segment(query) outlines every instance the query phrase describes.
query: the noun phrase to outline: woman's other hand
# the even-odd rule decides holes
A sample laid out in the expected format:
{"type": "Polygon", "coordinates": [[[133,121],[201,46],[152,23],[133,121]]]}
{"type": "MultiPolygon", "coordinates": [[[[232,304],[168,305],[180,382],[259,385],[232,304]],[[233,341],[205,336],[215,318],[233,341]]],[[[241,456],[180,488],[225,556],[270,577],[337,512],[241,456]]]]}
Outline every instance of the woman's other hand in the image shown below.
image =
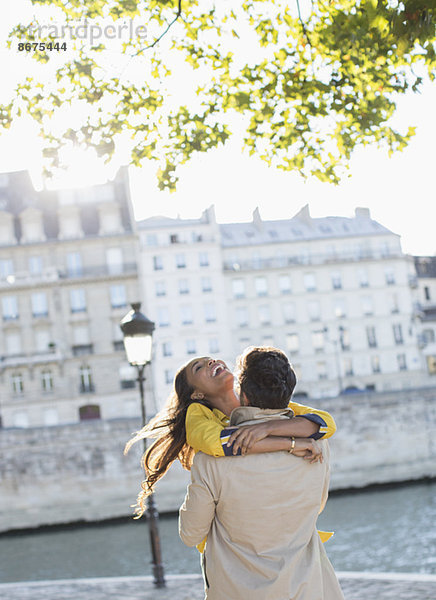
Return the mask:
{"type": "Polygon", "coordinates": [[[314,440],[310,438],[295,438],[295,445],[292,454],[298,457],[301,457],[313,463],[318,461],[323,462],[322,448],[320,444],[314,440]]]}

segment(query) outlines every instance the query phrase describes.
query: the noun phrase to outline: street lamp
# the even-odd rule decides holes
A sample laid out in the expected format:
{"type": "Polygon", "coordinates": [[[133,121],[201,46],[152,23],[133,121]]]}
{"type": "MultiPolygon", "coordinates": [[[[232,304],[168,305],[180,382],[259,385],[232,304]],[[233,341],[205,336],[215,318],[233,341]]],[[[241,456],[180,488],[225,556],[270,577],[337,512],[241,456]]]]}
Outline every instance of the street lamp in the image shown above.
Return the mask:
{"type": "MultiPolygon", "coordinates": [[[[147,423],[144,396],[144,384],[145,380],[144,373],[145,366],[151,362],[152,348],[152,335],[155,327],[153,322],[148,319],[140,312],[141,303],[131,303],[132,309],[121,320],[120,325],[124,338],[124,344],[128,362],[137,369],[141,403],[142,421],[143,428],[147,423]]],[[[155,587],[165,587],[165,582],[161,554],[161,549],[158,525],[158,511],[154,501],[153,493],[146,497],[146,514],[149,524],[154,580],[155,587]]],[[[147,439],[143,438],[144,453],[147,449],[147,439]]]]}

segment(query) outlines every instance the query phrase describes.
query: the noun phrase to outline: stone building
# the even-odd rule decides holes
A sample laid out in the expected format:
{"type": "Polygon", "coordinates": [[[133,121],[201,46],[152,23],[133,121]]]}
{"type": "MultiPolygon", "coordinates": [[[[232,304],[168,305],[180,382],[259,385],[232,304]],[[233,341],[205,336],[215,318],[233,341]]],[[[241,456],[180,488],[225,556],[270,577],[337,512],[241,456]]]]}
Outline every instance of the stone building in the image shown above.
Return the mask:
{"type": "Polygon", "coordinates": [[[417,325],[413,305],[413,294],[416,280],[413,259],[402,252],[399,237],[372,219],[368,209],[357,208],[354,218],[332,217],[313,219],[307,206],[291,219],[264,222],[256,208],[251,223],[216,224],[213,209],[208,209],[199,220],[152,218],[139,222],[140,247],[143,293],[147,315],[157,322],[156,341],[155,381],[159,406],[170,392],[174,371],[192,355],[211,355],[221,357],[232,365],[237,354],[249,344],[274,344],[287,351],[296,369],[299,380],[297,393],[314,397],[333,396],[340,392],[403,389],[423,385],[425,376],[417,342],[417,325]]]}
{"type": "Polygon", "coordinates": [[[137,245],[132,223],[127,171],[122,168],[112,182],[83,189],[35,192],[27,171],[0,174],[0,390],[2,423],[4,427],[24,427],[72,423],[91,418],[108,418],[139,415],[139,402],[130,367],[126,362],[118,321],[128,310],[128,301],[138,300],[137,245]]]}
{"type": "Polygon", "coordinates": [[[180,366],[194,356],[203,355],[219,356],[229,360],[234,356],[230,330],[228,326],[228,307],[226,302],[225,281],[223,274],[220,226],[216,222],[213,207],[204,211],[199,219],[174,219],[163,217],[153,217],[137,223],[140,247],[140,266],[144,312],[156,325],[154,340],[153,378],[158,409],[164,404],[171,391],[175,373],[180,366]]]}
{"type": "Polygon", "coordinates": [[[423,356],[426,368],[429,374],[435,376],[436,374],[436,256],[420,256],[414,258],[417,277],[416,286],[416,302],[415,307],[419,322],[419,331],[418,340],[423,356]]]}
{"type": "Polygon", "coordinates": [[[94,418],[110,419],[139,416],[139,398],[134,371],[126,362],[119,322],[134,301],[142,301],[142,311],[155,322],[152,371],[147,373],[148,416],[162,407],[171,391],[174,375],[179,366],[198,354],[223,358],[232,368],[237,354],[249,344],[267,344],[285,349],[299,376],[297,395],[317,398],[360,390],[385,391],[431,385],[436,353],[434,318],[436,291],[433,259],[415,259],[402,253],[399,237],[372,219],[367,209],[356,209],[354,218],[332,217],[314,219],[305,206],[293,218],[264,222],[256,208],[250,223],[217,224],[212,206],[197,219],[153,217],[134,224],[126,169],[121,170],[112,182],[83,189],[35,192],[27,172],[0,174],[0,412],[4,427],[29,427],[72,423],[94,418]]]}

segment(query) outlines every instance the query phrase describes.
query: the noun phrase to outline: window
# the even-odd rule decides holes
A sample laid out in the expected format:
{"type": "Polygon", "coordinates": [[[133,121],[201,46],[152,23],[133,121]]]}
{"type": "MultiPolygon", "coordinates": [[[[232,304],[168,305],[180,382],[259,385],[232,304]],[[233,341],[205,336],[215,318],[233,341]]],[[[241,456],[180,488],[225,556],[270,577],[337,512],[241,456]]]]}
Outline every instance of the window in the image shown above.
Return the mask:
{"type": "Polygon", "coordinates": [[[110,248],[106,249],[106,261],[108,272],[111,275],[115,274],[119,274],[123,272],[123,256],[122,249],[118,247],[110,248]]]}
{"type": "Polygon", "coordinates": [[[320,320],[321,316],[321,312],[320,303],[317,301],[309,301],[308,304],[308,311],[309,317],[311,321],[316,321],[320,320]]]}
{"type": "Polygon", "coordinates": [[[88,404],[79,408],[79,417],[80,421],[100,419],[101,418],[100,409],[99,405],[92,405],[88,404]]]}
{"type": "Polygon", "coordinates": [[[17,395],[22,394],[24,391],[24,387],[23,378],[21,373],[15,373],[11,375],[11,380],[12,392],[17,395]]]}
{"type": "Polygon", "coordinates": [[[215,304],[205,304],[204,307],[204,311],[205,321],[208,322],[215,322],[216,320],[216,309],[215,304]]]}
{"type": "Polygon", "coordinates": [[[200,252],[199,255],[199,266],[201,267],[205,267],[209,266],[209,260],[208,253],[206,252],[200,252]]]}
{"type": "Polygon", "coordinates": [[[119,371],[120,389],[130,389],[135,388],[136,384],[137,370],[133,367],[129,363],[125,362],[119,366],[119,371]]]}
{"type": "Polygon", "coordinates": [[[111,304],[112,308],[119,308],[126,307],[127,305],[126,290],[125,285],[119,284],[114,285],[110,286],[110,296],[111,304]]]}
{"type": "Polygon", "coordinates": [[[201,286],[202,290],[204,293],[211,292],[212,290],[212,283],[210,277],[202,277],[201,280],[201,286]]]}
{"type": "Polygon", "coordinates": [[[188,294],[189,292],[189,284],[187,279],[182,279],[178,281],[179,285],[179,294],[188,294]]]}
{"type": "Polygon", "coordinates": [[[4,296],[2,299],[2,305],[3,321],[7,321],[19,319],[17,298],[14,296],[4,296]]]}
{"type": "Polygon", "coordinates": [[[432,300],[431,299],[430,288],[427,286],[425,286],[424,289],[424,297],[426,301],[432,300]]]}
{"type": "Polygon", "coordinates": [[[193,323],[193,316],[192,307],[189,305],[185,305],[180,307],[180,309],[181,321],[183,325],[188,325],[193,323]]]}
{"type": "Polygon", "coordinates": [[[424,345],[426,345],[431,344],[435,342],[435,332],[431,329],[427,329],[422,331],[422,338],[424,345]]]}
{"type": "Polygon", "coordinates": [[[319,380],[324,380],[328,378],[326,362],[322,361],[323,362],[318,362],[316,363],[317,375],[319,380]]]}
{"type": "Polygon", "coordinates": [[[81,255],[77,252],[67,253],[66,259],[67,265],[67,273],[69,277],[76,277],[81,276],[83,272],[81,255]]]}
{"type": "Polygon", "coordinates": [[[192,355],[197,353],[195,340],[189,339],[190,340],[186,340],[186,353],[192,355]]]}
{"type": "Polygon", "coordinates": [[[243,279],[235,279],[233,280],[232,281],[232,289],[233,297],[236,298],[241,298],[245,297],[245,283],[243,279]]]}
{"type": "Polygon", "coordinates": [[[311,292],[316,291],[316,282],[315,275],[312,273],[305,273],[303,277],[304,284],[306,291],[311,292]]]}
{"type": "Polygon", "coordinates": [[[86,303],[85,289],[70,289],[70,307],[71,313],[75,313],[86,312],[87,308],[86,303]]]}
{"type": "Polygon", "coordinates": [[[395,283],[395,274],[393,269],[391,268],[386,268],[385,271],[385,280],[387,285],[394,285],[395,283]]]}
{"type": "Polygon", "coordinates": [[[295,322],[296,318],[296,314],[295,305],[293,302],[286,302],[282,304],[283,315],[285,323],[290,323],[295,322]]]}
{"type": "Polygon", "coordinates": [[[162,270],[163,268],[163,261],[161,256],[154,256],[153,259],[153,269],[156,270],[162,270]]]}
{"type": "Polygon", "coordinates": [[[312,332],[312,345],[316,353],[317,352],[322,352],[324,349],[324,342],[325,340],[323,331],[316,331],[312,332]]]}
{"type": "Polygon", "coordinates": [[[380,363],[380,359],[378,355],[374,355],[372,356],[371,357],[371,368],[373,373],[380,373],[381,371],[380,363]]]}
{"type": "Polygon", "coordinates": [[[361,299],[361,305],[363,314],[367,316],[372,315],[374,311],[373,302],[373,300],[371,296],[367,295],[368,296],[362,296],[361,299]]]}
{"type": "Polygon", "coordinates": [[[393,294],[390,296],[390,300],[391,312],[393,314],[399,313],[399,309],[398,298],[397,294],[393,294]]]}
{"type": "Polygon", "coordinates": [[[164,374],[165,378],[165,383],[168,384],[172,384],[174,379],[174,371],[172,370],[165,370],[164,374]]]}
{"type": "Polygon", "coordinates": [[[358,275],[359,283],[360,287],[368,287],[369,285],[369,281],[368,274],[366,269],[359,269],[358,271],[358,275]]]}
{"type": "Polygon", "coordinates": [[[10,259],[1,259],[0,262],[0,279],[5,279],[8,277],[13,275],[14,273],[13,261],[10,259]]]}
{"type": "Polygon", "coordinates": [[[166,357],[172,356],[173,352],[172,351],[172,343],[169,341],[167,341],[162,343],[162,354],[165,358],[166,357]]]}
{"type": "Polygon", "coordinates": [[[280,275],[279,278],[279,289],[281,294],[290,294],[291,292],[291,280],[289,275],[280,275]]]}
{"type": "Polygon", "coordinates": [[[173,244],[179,243],[179,239],[177,234],[171,234],[170,237],[170,243],[173,244]]]}
{"type": "Polygon", "coordinates": [[[269,305],[262,305],[258,307],[258,312],[260,324],[263,326],[270,325],[271,321],[271,314],[269,305]]]}
{"type": "Polygon", "coordinates": [[[159,307],[157,313],[158,326],[163,327],[169,326],[170,322],[169,317],[169,313],[168,309],[163,307],[159,307]]]}
{"type": "Polygon", "coordinates": [[[48,316],[48,309],[47,296],[45,292],[36,292],[31,295],[31,299],[32,313],[33,317],[37,318],[38,317],[44,317],[48,316]]]}
{"type": "Polygon", "coordinates": [[[185,255],[183,254],[176,254],[176,268],[180,269],[182,268],[186,268],[186,262],[185,255]]]}
{"type": "Polygon", "coordinates": [[[51,371],[49,370],[45,370],[41,372],[41,387],[44,392],[49,392],[53,391],[53,376],[51,371]]]}
{"type": "Polygon", "coordinates": [[[21,340],[21,336],[20,332],[16,331],[9,331],[5,333],[6,351],[7,355],[12,356],[21,354],[22,350],[21,340]]]}
{"type": "Polygon", "coordinates": [[[166,288],[165,281],[156,281],[155,284],[155,293],[157,297],[165,296],[166,294],[166,288]]]}
{"type": "Polygon", "coordinates": [[[240,327],[244,327],[248,326],[248,312],[246,307],[238,307],[235,312],[237,325],[240,327]]]}
{"type": "Polygon", "coordinates": [[[73,344],[72,349],[74,357],[75,356],[83,355],[93,353],[93,347],[90,343],[89,336],[89,330],[87,325],[83,325],[75,324],[73,328],[73,344]]]}
{"type": "Polygon", "coordinates": [[[398,354],[397,357],[397,361],[398,367],[400,371],[404,371],[407,370],[406,354],[398,354]]]}
{"type": "Polygon", "coordinates": [[[346,304],[344,299],[342,298],[336,298],[334,301],[334,314],[336,318],[342,318],[346,317],[346,304]]]}
{"type": "Polygon", "coordinates": [[[298,334],[294,333],[289,333],[291,334],[286,334],[286,346],[289,352],[298,352],[299,350],[299,339],[298,334]]]}
{"type": "Polygon", "coordinates": [[[350,350],[350,340],[349,331],[343,327],[339,327],[339,337],[342,351],[346,351],[350,350]]]}
{"type": "Polygon", "coordinates": [[[89,366],[81,366],[79,370],[80,385],[79,389],[80,393],[90,393],[95,391],[94,385],[93,383],[91,370],[89,366]]]}
{"type": "Polygon", "coordinates": [[[342,289],[342,282],[341,273],[337,271],[331,273],[332,288],[335,289],[342,289]]]}
{"type": "Polygon", "coordinates": [[[258,297],[262,297],[267,295],[268,293],[267,281],[265,277],[256,277],[255,280],[255,288],[256,294],[258,297]]]}
{"type": "Polygon", "coordinates": [[[375,327],[371,326],[367,326],[366,328],[366,332],[368,344],[369,347],[377,347],[377,343],[376,336],[375,327]]]}
{"type": "Polygon", "coordinates": [[[219,343],[218,339],[216,338],[213,338],[209,339],[208,348],[209,346],[209,353],[212,354],[220,352],[219,343]]]}
{"type": "Polygon", "coordinates": [[[36,276],[36,275],[40,275],[42,273],[43,265],[42,257],[40,256],[33,256],[29,258],[29,270],[30,274],[36,276]]]}
{"type": "Polygon", "coordinates": [[[47,329],[37,329],[34,334],[35,336],[35,347],[37,352],[49,352],[49,345],[51,340],[50,337],[50,331],[47,329]]]}
{"type": "Polygon", "coordinates": [[[343,361],[343,369],[345,376],[350,376],[354,375],[353,365],[352,360],[351,358],[345,358],[343,361]]]}
{"type": "Polygon", "coordinates": [[[393,326],[393,330],[394,340],[396,345],[400,345],[404,343],[403,341],[403,337],[402,328],[401,324],[394,324],[393,326]]]}

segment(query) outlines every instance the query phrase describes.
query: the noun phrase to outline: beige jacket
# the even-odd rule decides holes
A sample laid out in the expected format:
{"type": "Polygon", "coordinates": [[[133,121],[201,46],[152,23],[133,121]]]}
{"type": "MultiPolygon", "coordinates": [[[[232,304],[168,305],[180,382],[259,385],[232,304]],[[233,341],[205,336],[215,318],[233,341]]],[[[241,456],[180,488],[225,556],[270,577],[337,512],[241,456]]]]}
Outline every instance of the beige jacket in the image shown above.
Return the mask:
{"type": "MultiPolygon", "coordinates": [[[[344,600],[336,577],[316,530],[317,517],[327,498],[329,478],[329,450],[327,441],[322,441],[324,462],[314,464],[284,452],[258,454],[241,457],[213,457],[197,452],[191,471],[191,480],[185,500],[180,510],[179,531],[181,539],[189,546],[196,546],[208,535],[204,554],[205,596],[208,600],[344,600]]],[[[246,424],[285,415],[286,411],[269,410],[265,411],[252,407],[241,407],[232,412],[231,425],[246,424]]]]}

